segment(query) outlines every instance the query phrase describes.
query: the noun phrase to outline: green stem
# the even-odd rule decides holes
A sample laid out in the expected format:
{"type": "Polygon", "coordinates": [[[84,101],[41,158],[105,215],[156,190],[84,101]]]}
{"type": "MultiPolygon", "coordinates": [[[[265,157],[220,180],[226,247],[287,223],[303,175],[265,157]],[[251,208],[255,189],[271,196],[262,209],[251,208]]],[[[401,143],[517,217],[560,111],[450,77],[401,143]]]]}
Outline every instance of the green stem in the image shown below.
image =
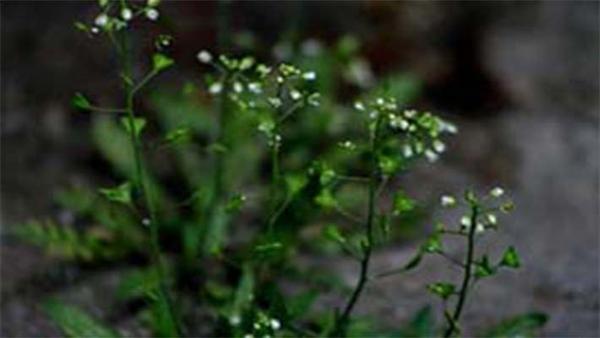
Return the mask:
{"type": "Polygon", "coordinates": [[[444,335],[445,338],[451,337],[456,330],[462,313],[468,292],[469,285],[472,277],[472,269],[475,253],[475,237],[477,225],[477,220],[479,212],[479,209],[477,205],[472,205],[472,210],[470,222],[471,222],[467,239],[468,246],[464,266],[464,272],[461,288],[459,294],[459,298],[452,316],[444,335]]]}
{"type": "Polygon", "coordinates": [[[376,150],[378,121],[370,140],[370,150],[371,164],[369,180],[368,207],[367,218],[365,224],[366,241],[363,247],[363,255],[360,261],[360,269],[359,278],[357,283],[341,315],[337,318],[335,327],[332,333],[334,337],[342,337],[346,336],[347,327],[353,310],[365,287],[369,279],[369,269],[373,246],[373,223],[375,215],[375,205],[377,197],[378,175],[378,168],[376,156],[376,150]]]}
{"type": "MultiPolygon", "coordinates": [[[[150,229],[151,257],[160,281],[160,287],[159,291],[161,296],[167,305],[170,317],[175,326],[178,335],[182,336],[181,328],[173,307],[173,303],[171,299],[166,281],[166,271],[161,253],[159,233],[159,225],[158,218],[155,206],[149,193],[149,186],[145,174],[141,146],[141,140],[139,135],[135,131],[135,122],[134,101],[135,93],[141,87],[135,86],[124,80],[124,85],[126,93],[125,112],[126,112],[130,131],[130,141],[134,157],[135,169],[134,175],[135,185],[139,193],[142,197],[150,217],[150,229]]],[[[129,51],[129,45],[128,40],[124,36],[122,50],[126,52],[122,54],[123,68],[123,72],[128,78],[132,78],[132,68],[129,51]]]]}

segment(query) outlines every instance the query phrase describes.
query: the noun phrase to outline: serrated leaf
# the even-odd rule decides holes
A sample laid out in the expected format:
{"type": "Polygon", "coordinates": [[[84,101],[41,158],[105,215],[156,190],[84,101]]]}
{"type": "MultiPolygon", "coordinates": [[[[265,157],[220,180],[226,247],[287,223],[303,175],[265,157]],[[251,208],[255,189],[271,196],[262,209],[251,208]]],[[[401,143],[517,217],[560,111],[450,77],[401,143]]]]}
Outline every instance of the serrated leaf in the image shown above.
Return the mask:
{"type": "Polygon", "coordinates": [[[91,103],[90,102],[82,93],[78,92],[73,96],[73,97],[71,102],[73,106],[79,109],[86,110],[90,108],[91,107],[91,103]]]}
{"type": "Polygon", "coordinates": [[[122,337],[117,332],[105,326],[101,323],[86,314],[79,308],[61,303],[57,301],[50,301],[44,304],[44,310],[53,321],[57,324],[67,337],[77,338],[86,337],[104,337],[109,338],[122,337]]]}
{"type": "Polygon", "coordinates": [[[454,293],[455,289],[456,288],[454,284],[445,282],[439,282],[431,284],[430,283],[427,287],[427,288],[430,292],[442,298],[443,299],[447,299],[454,293]]]}
{"type": "Polygon", "coordinates": [[[174,60],[160,53],[155,53],[152,59],[153,63],[153,67],[155,71],[160,71],[169,67],[174,64],[174,60]]]}
{"type": "Polygon", "coordinates": [[[519,256],[516,250],[513,246],[511,246],[507,248],[507,249],[504,253],[501,260],[499,265],[502,266],[512,268],[519,268],[521,264],[519,256]]]}
{"type": "Polygon", "coordinates": [[[533,312],[520,315],[507,319],[487,330],[482,336],[493,338],[513,338],[534,337],[536,331],[544,326],[548,319],[546,314],[537,312],[533,312]]]}
{"type": "Polygon", "coordinates": [[[103,195],[109,200],[113,202],[120,203],[127,205],[131,205],[132,201],[132,197],[131,194],[132,190],[132,186],[130,182],[126,182],[114,188],[102,188],[98,191],[103,195]]]}
{"type": "MultiPolygon", "coordinates": [[[[146,126],[146,122],[145,118],[137,117],[133,119],[133,129],[135,133],[135,136],[138,137],[146,126]]],[[[131,134],[132,130],[132,126],[131,119],[128,117],[122,117],[120,120],[123,126],[128,134],[131,134]]]]}

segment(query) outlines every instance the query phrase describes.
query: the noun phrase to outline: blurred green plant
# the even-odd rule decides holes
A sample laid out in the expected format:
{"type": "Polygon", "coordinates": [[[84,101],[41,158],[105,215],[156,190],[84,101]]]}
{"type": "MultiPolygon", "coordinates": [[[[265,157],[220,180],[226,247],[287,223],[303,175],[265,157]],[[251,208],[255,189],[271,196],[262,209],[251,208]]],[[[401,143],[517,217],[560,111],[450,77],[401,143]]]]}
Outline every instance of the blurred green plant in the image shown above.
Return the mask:
{"type": "MultiPolygon", "coordinates": [[[[417,268],[426,254],[441,255],[464,271],[461,285],[443,281],[431,284],[426,288],[444,301],[445,337],[460,334],[460,320],[469,292],[477,281],[492,276],[502,268],[518,268],[521,263],[516,250],[511,246],[495,264],[487,255],[476,254],[475,245],[479,236],[497,228],[497,211],[508,212],[512,205],[508,200],[496,205],[505,192],[497,187],[481,199],[467,191],[464,201],[469,211],[455,228],[440,225],[403,267],[377,273],[370,270],[374,251],[401,236],[424,220],[424,208],[394,183],[422,158],[433,163],[447,150],[443,137],[458,132],[454,125],[429,112],[408,109],[419,96],[420,84],[414,75],[398,72],[376,82],[367,60],[360,56],[359,40],[347,35],[327,48],[316,40],[285,39],[274,47],[277,64],[262,63],[253,57],[200,50],[195,56],[207,74],[203,83],[187,82],[179,89],[145,90],[152,79],[175,65],[168,52],[175,39],[162,33],[155,37],[145,74],[134,71],[135,31],[134,20],[159,20],[158,0],[144,2],[100,0],[99,13],[92,24],[77,22],[74,26],[91,37],[104,36],[111,42],[121,66],[119,73],[124,100],[117,108],[102,107],[82,93],[76,93],[71,103],[76,109],[98,113],[92,116],[92,139],[115,177],[114,184],[100,189],[77,187],[57,193],[56,203],[75,214],[75,221],[60,225],[52,221],[24,223],[18,236],[67,260],[108,264],[133,256],[144,257],[143,263],[124,274],[116,296],[121,303],[140,301],[145,305],[136,317],[158,337],[196,336],[199,308],[216,320],[201,325],[212,336],[250,337],[375,336],[426,337],[440,334],[430,307],[423,308],[404,328],[382,330],[378,321],[353,314],[369,282],[417,268]],[[348,286],[332,272],[296,263],[300,252],[318,257],[344,254],[357,261],[359,268],[355,285],[348,286]],[[467,251],[463,260],[456,259],[443,248],[442,237],[448,235],[464,237],[467,251]],[[347,295],[343,308],[323,309],[318,297],[325,292],[347,295]],[[356,99],[351,109],[347,108],[350,98],[356,99]],[[145,92],[146,105],[138,104],[145,92]]],[[[44,306],[49,315],[68,336],[118,336],[117,332],[107,329],[76,308],[53,301],[44,306]]],[[[512,336],[531,333],[546,321],[539,314],[530,314],[508,320],[487,333],[492,336],[512,336]]],[[[221,44],[232,38],[242,51],[258,43],[247,33],[242,37],[228,37],[221,31],[221,44]]],[[[226,30],[228,8],[225,1],[220,6],[220,30],[226,30]]],[[[454,207],[459,203],[454,196],[442,196],[442,207],[454,207]]]]}

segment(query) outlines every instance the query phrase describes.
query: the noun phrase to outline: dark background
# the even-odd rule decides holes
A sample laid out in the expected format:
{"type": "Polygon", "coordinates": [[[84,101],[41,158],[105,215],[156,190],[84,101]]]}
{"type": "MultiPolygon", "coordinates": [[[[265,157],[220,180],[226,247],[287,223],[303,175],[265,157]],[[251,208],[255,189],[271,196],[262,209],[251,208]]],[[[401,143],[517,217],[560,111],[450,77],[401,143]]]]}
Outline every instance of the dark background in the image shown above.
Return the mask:
{"type": "MultiPolygon", "coordinates": [[[[438,166],[418,168],[406,189],[424,199],[433,199],[442,191],[457,192],[465,186],[488,187],[501,181],[512,193],[518,208],[495,245],[514,243],[522,252],[525,268],[514,274],[504,274],[477,290],[464,319],[473,327],[483,327],[509,314],[533,310],[548,312],[550,320],[542,335],[552,337],[598,337],[599,277],[598,77],[598,2],[405,2],[359,1],[264,2],[246,1],[233,3],[232,31],[252,31],[268,52],[284,30],[294,24],[301,38],[317,38],[326,45],[346,34],[355,34],[362,42],[361,52],[367,57],[377,78],[396,70],[411,70],[424,81],[423,104],[445,113],[462,131],[450,145],[450,153],[438,166]]],[[[111,297],[103,297],[114,284],[114,271],[98,271],[69,280],[68,270],[55,277],[58,263],[10,237],[10,228],[29,219],[54,214],[51,198],[54,189],[79,180],[88,181],[108,175],[93,165],[95,156],[88,134],[89,119],[73,111],[68,102],[73,92],[83,89],[112,98],[117,87],[106,75],[114,65],[105,45],[94,43],[71,28],[74,20],[94,17],[96,3],[80,1],[1,1],[1,107],[2,273],[1,336],[46,336],[58,334],[35,305],[46,296],[54,293],[87,307],[98,316],[107,316],[111,297]]],[[[174,57],[179,64],[177,77],[198,77],[202,75],[194,60],[195,51],[215,44],[215,4],[211,2],[163,2],[161,15],[172,19],[164,24],[176,38],[174,57]]],[[[432,261],[409,279],[390,278],[373,287],[360,305],[360,313],[374,313],[391,322],[407,319],[423,303],[432,301],[422,291],[422,284],[446,273],[441,262],[432,261]]],[[[378,267],[400,265],[415,248],[404,246],[378,254],[375,262],[378,267]]],[[[351,264],[341,264],[339,270],[350,278],[353,271],[351,264]]],[[[128,319],[112,319],[126,326],[128,319]]]]}

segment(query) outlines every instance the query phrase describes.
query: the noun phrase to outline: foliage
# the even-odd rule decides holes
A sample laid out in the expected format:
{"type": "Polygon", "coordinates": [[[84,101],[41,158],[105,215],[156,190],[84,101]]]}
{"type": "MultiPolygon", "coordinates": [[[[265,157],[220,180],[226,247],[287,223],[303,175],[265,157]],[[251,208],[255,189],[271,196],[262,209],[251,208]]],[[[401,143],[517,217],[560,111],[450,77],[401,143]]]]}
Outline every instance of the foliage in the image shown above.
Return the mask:
{"type": "MultiPolygon", "coordinates": [[[[430,307],[423,308],[407,326],[383,331],[377,321],[353,315],[366,287],[376,279],[415,270],[427,255],[440,255],[463,270],[463,282],[434,281],[426,288],[444,301],[445,336],[456,336],[466,298],[475,282],[492,276],[502,270],[522,265],[515,247],[509,247],[498,261],[475,251],[477,238],[499,229],[497,214],[510,211],[512,205],[499,187],[480,197],[467,190],[462,204],[468,211],[454,226],[439,225],[405,265],[382,272],[372,272],[371,259],[376,250],[404,236],[403,230],[422,221],[422,205],[394,183],[420,161],[435,163],[446,150],[445,138],[457,133],[457,127],[433,113],[409,108],[419,94],[419,80],[407,73],[395,73],[377,83],[366,60],[359,55],[359,41],[348,36],[326,48],[313,40],[296,43],[286,39],[274,49],[298,51],[279,55],[280,63],[262,62],[248,53],[217,54],[203,49],[195,55],[206,74],[204,83],[188,82],[182,88],[147,91],[147,84],[176,65],[168,50],[174,39],[162,33],[155,38],[143,75],[134,70],[135,20],[159,20],[158,0],[139,2],[102,0],[92,25],[79,22],[74,26],[94,38],[107,37],[121,62],[119,74],[124,99],[116,109],[95,105],[93,96],[76,93],[71,103],[76,109],[96,113],[91,117],[93,142],[114,176],[113,183],[99,189],[74,188],[58,194],[57,203],[74,213],[77,225],[32,222],[21,227],[20,237],[70,260],[110,264],[134,255],[145,258],[123,278],[117,293],[120,302],[144,301],[138,319],[157,336],[190,336],[198,324],[194,316],[199,308],[217,320],[204,324],[213,336],[252,337],[366,336],[370,335],[424,337],[439,334],[430,307]],[[299,254],[347,256],[358,263],[357,283],[348,286],[330,272],[297,264],[299,254]],[[450,235],[465,239],[467,254],[461,261],[445,250],[443,239],[450,235]],[[329,292],[345,297],[343,307],[331,309],[318,306],[321,294],[329,292]],[[341,88],[350,87],[359,92],[351,108],[345,103],[341,88]],[[139,102],[145,97],[145,104],[143,113],[139,102]]],[[[114,335],[74,308],[55,302],[45,308],[53,319],[69,336],[114,335]]],[[[544,323],[540,316],[515,318],[490,331],[494,337],[532,330],[544,323]]],[[[442,207],[455,208],[460,204],[456,197],[445,195],[441,201],[442,207]]]]}

